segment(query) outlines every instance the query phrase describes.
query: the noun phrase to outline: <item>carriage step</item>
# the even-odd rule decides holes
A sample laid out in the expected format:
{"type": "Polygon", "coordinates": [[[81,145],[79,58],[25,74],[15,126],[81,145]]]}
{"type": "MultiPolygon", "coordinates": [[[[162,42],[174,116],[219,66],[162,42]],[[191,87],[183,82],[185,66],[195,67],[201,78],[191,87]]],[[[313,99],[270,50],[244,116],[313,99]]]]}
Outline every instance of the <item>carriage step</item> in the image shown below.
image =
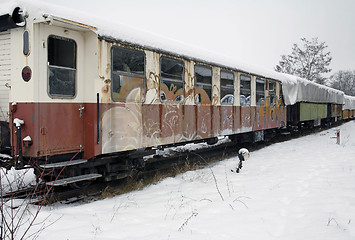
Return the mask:
{"type": "Polygon", "coordinates": [[[53,186],[65,186],[65,185],[77,182],[89,180],[93,180],[97,178],[102,177],[102,175],[100,174],[85,174],[87,175],[83,175],[67,178],[63,179],[59,179],[55,181],[47,182],[46,185],[53,186]]]}
{"type": "Polygon", "coordinates": [[[53,168],[61,168],[67,166],[71,166],[85,163],[88,161],[85,159],[75,159],[77,160],[72,160],[68,162],[68,161],[61,162],[48,164],[44,164],[40,165],[40,168],[48,169],[53,168]]]}
{"type": "Polygon", "coordinates": [[[281,133],[281,135],[286,135],[284,136],[288,135],[291,135],[291,132],[285,132],[281,133]]]}

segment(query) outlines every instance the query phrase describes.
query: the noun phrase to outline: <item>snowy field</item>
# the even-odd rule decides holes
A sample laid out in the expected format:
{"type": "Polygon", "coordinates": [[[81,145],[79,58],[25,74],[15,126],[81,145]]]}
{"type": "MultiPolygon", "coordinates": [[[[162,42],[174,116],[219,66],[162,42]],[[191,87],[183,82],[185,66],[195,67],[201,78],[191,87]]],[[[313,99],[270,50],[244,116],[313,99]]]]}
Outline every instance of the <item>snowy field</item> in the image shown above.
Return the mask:
{"type": "Polygon", "coordinates": [[[251,157],[246,161],[240,175],[230,171],[238,164],[235,158],[231,158],[200,170],[188,172],[147,187],[142,190],[133,192],[107,199],[88,203],[66,205],[60,204],[44,207],[40,213],[38,221],[45,219],[55,223],[43,231],[38,239],[132,239],[194,239],[198,240],[217,239],[264,239],[300,239],[304,240],[309,239],[355,239],[355,121],[341,125],[341,145],[336,145],[336,128],[286,142],[276,144],[251,153],[251,157]]]}

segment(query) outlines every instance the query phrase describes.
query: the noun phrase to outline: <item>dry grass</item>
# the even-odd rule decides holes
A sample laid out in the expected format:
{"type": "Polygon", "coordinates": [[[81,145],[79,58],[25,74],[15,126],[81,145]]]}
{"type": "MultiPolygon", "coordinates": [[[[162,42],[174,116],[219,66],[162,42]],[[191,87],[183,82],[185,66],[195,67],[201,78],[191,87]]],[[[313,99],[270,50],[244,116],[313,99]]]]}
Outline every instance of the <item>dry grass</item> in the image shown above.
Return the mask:
{"type": "Polygon", "coordinates": [[[170,168],[152,172],[144,173],[140,173],[135,176],[122,180],[116,182],[105,188],[99,198],[101,199],[113,197],[122,194],[137,190],[140,190],[150,185],[155,184],[166,178],[175,176],[188,171],[195,170],[200,166],[195,164],[191,164],[188,162],[181,164],[175,164],[170,168]]]}

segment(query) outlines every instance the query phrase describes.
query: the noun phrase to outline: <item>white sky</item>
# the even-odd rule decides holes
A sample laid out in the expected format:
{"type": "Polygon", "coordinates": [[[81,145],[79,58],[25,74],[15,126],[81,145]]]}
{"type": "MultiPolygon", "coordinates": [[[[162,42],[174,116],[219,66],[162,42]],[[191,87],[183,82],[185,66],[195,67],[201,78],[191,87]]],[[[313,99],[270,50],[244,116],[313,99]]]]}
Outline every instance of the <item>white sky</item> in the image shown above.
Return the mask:
{"type": "Polygon", "coordinates": [[[331,65],[333,72],[340,70],[355,70],[355,30],[354,26],[355,20],[355,0],[347,0],[241,0],[148,0],[43,0],[43,1],[74,7],[90,13],[101,12],[113,21],[118,21],[124,24],[131,25],[181,41],[188,43],[225,55],[243,62],[272,70],[281,58],[280,55],[291,53],[293,43],[300,43],[301,37],[311,38],[318,37],[318,41],[325,41],[333,58],[331,65]]]}

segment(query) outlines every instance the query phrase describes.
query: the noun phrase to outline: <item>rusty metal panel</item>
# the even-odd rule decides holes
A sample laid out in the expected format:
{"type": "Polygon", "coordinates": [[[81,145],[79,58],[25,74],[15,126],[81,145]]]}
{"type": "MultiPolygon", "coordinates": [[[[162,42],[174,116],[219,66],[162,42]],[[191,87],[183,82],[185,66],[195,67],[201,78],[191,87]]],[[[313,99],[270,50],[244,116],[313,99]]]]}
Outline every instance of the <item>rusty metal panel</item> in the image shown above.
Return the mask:
{"type": "Polygon", "coordinates": [[[214,136],[219,136],[221,131],[221,120],[222,122],[221,114],[221,110],[220,106],[213,106],[211,107],[212,113],[212,125],[211,134],[214,136]]]}
{"type": "Polygon", "coordinates": [[[147,145],[156,146],[161,144],[160,138],[161,134],[160,121],[160,110],[159,105],[153,104],[143,104],[142,107],[142,120],[143,134],[146,141],[145,145],[147,145]]]}
{"type": "MultiPolygon", "coordinates": [[[[30,136],[32,140],[32,145],[28,146],[24,146],[23,152],[25,156],[34,157],[83,151],[84,149],[84,131],[83,116],[80,116],[79,108],[84,106],[78,103],[17,103],[16,110],[12,113],[12,118],[18,118],[24,120],[24,124],[21,128],[21,134],[22,138],[30,136]]],[[[12,126],[12,144],[14,148],[14,153],[18,154],[17,143],[17,139],[15,135],[16,128],[12,126]]]]}
{"type": "Polygon", "coordinates": [[[255,115],[251,115],[251,119],[254,119],[253,130],[254,131],[256,131],[264,129],[265,124],[266,120],[265,113],[265,108],[263,104],[260,105],[262,106],[256,106],[255,109],[255,115]]]}
{"type": "Polygon", "coordinates": [[[77,103],[39,103],[39,112],[38,114],[39,128],[44,130],[40,130],[39,141],[40,145],[38,150],[40,156],[46,155],[59,154],[73,152],[80,152],[84,150],[84,121],[83,114],[80,113],[80,109],[85,110],[83,104],[77,103]]]}
{"type": "Polygon", "coordinates": [[[241,109],[240,115],[241,117],[241,125],[239,130],[238,131],[239,133],[248,132],[252,131],[253,129],[253,120],[252,113],[255,111],[252,111],[252,107],[248,106],[242,106],[240,107],[241,109]]]}
{"type": "Polygon", "coordinates": [[[161,109],[160,117],[161,129],[161,137],[163,142],[168,143],[172,143],[179,142],[182,136],[182,124],[183,120],[182,113],[182,109],[181,105],[177,104],[165,104],[165,103],[160,105],[161,109]]]}
{"type": "MultiPolygon", "coordinates": [[[[85,109],[84,120],[84,143],[85,149],[84,154],[82,157],[85,159],[89,159],[97,155],[101,154],[101,146],[102,140],[100,132],[97,131],[97,103],[85,103],[84,105],[85,109]],[[98,136],[99,138],[99,142],[97,142],[98,136]]],[[[104,105],[100,103],[99,110],[102,111],[104,105]]],[[[99,117],[103,115],[99,111],[99,117]]],[[[100,119],[99,121],[99,128],[100,126],[100,119]]],[[[101,129],[100,127],[99,130],[101,129]]]]}
{"type": "Polygon", "coordinates": [[[227,135],[234,134],[234,117],[238,117],[233,115],[233,109],[236,107],[230,106],[222,106],[224,105],[220,106],[220,113],[221,117],[220,126],[220,135],[227,135]]]}
{"type": "Polygon", "coordinates": [[[233,120],[234,120],[233,125],[233,132],[236,133],[240,132],[242,122],[241,124],[241,106],[234,106],[233,109],[233,117],[234,115],[233,120]]]}
{"type": "Polygon", "coordinates": [[[196,121],[195,106],[191,105],[183,105],[183,110],[184,108],[183,115],[183,124],[182,128],[183,132],[183,136],[182,140],[185,141],[191,141],[195,139],[196,139],[196,121]]]}
{"type": "Polygon", "coordinates": [[[196,105],[196,130],[196,138],[199,139],[209,138],[213,136],[211,133],[212,127],[212,121],[211,123],[212,118],[212,114],[211,105],[198,104],[200,105],[196,105]]]}
{"type": "Polygon", "coordinates": [[[15,118],[19,119],[24,120],[24,124],[21,128],[21,134],[22,138],[28,136],[32,137],[33,143],[31,147],[27,147],[23,149],[23,154],[26,156],[36,156],[39,148],[39,139],[38,118],[38,114],[35,114],[36,104],[32,103],[18,103],[15,105],[10,105],[11,111],[12,112],[10,122],[11,122],[10,127],[11,136],[12,154],[13,156],[19,154],[18,144],[18,140],[16,134],[17,129],[12,123],[15,118]]]}

